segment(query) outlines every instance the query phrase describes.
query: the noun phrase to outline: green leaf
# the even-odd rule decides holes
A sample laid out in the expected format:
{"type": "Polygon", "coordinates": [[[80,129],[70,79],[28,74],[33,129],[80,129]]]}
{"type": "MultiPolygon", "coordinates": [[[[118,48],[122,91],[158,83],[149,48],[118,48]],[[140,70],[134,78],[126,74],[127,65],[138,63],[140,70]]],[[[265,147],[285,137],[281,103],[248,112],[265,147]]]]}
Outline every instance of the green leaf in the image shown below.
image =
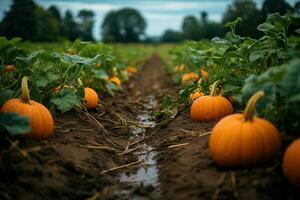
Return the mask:
{"type": "Polygon", "coordinates": [[[3,128],[8,131],[11,136],[15,136],[25,134],[31,131],[31,128],[29,123],[29,119],[26,117],[22,117],[19,115],[15,113],[0,113],[0,127],[3,128]]]}
{"type": "Polygon", "coordinates": [[[230,22],[227,22],[225,25],[226,28],[234,28],[238,23],[242,21],[242,18],[241,17],[237,17],[234,21],[230,22]]]}
{"type": "Polygon", "coordinates": [[[105,84],[107,90],[109,94],[113,96],[114,95],[114,91],[116,91],[118,89],[116,85],[113,83],[109,82],[105,84]]]}
{"type": "Polygon", "coordinates": [[[295,60],[291,62],[288,67],[287,72],[283,78],[282,83],[282,87],[284,94],[286,94],[290,100],[290,101],[294,101],[298,99],[296,98],[300,93],[300,60],[295,60]]]}
{"type": "Polygon", "coordinates": [[[50,103],[52,103],[63,113],[68,111],[72,109],[73,107],[78,106],[81,104],[81,101],[78,99],[76,94],[74,90],[67,88],[63,88],[58,94],[54,96],[50,99],[50,103]]]}
{"type": "Polygon", "coordinates": [[[109,77],[105,71],[101,69],[94,69],[92,70],[94,74],[94,78],[104,80],[109,78],[109,77]]]}
{"type": "Polygon", "coordinates": [[[267,33],[273,30],[274,30],[275,27],[271,24],[267,22],[265,22],[263,23],[259,25],[258,25],[257,29],[260,31],[265,32],[263,33],[267,33]]]}
{"type": "Polygon", "coordinates": [[[264,53],[261,51],[254,51],[250,54],[249,58],[250,62],[254,62],[264,57],[264,53]]]}

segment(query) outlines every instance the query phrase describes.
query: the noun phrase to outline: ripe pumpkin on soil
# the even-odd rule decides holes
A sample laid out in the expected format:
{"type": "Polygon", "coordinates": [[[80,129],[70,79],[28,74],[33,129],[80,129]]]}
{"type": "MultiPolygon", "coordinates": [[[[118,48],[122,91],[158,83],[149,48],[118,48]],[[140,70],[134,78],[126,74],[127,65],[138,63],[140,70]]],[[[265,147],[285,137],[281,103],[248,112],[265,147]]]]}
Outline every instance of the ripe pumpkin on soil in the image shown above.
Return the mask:
{"type": "Polygon", "coordinates": [[[92,109],[96,108],[99,100],[97,93],[91,88],[87,87],[84,88],[84,93],[85,105],[87,109],[92,109]]]}
{"type": "Polygon", "coordinates": [[[249,101],[243,114],[239,113],[230,115],[220,120],[213,128],[209,141],[209,149],[213,160],[219,165],[225,167],[251,167],[273,160],[279,152],[281,147],[281,140],[279,132],[273,124],[266,120],[253,116],[254,109],[256,102],[265,94],[261,91],[253,95],[249,101]]]}
{"type": "Polygon", "coordinates": [[[121,80],[116,76],[113,77],[108,80],[113,83],[119,87],[121,87],[121,80]]]}
{"type": "Polygon", "coordinates": [[[300,191],[300,147],[300,139],[297,139],[290,144],[284,154],[283,161],[283,166],[282,164],[284,174],[292,185],[294,186],[300,191]]]}
{"type": "Polygon", "coordinates": [[[185,84],[191,81],[194,82],[198,81],[199,80],[199,76],[195,73],[193,72],[189,72],[191,73],[187,73],[182,76],[181,83],[184,84],[185,84]]]}
{"type": "Polygon", "coordinates": [[[191,107],[190,113],[193,121],[202,121],[209,122],[221,119],[221,118],[234,112],[232,105],[229,100],[228,100],[224,97],[217,94],[216,95],[217,87],[220,81],[216,81],[213,85],[210,95],[201,96],[194,101],[191,107]]]}
{"type": "Polygon", "coordinates": [[[32,131],[26,135],[31,138],[44,139],[49,138],[53,134],[54,128],[54,124],[52,116],[48,109],[43,105],[35,101],[30,99],[29,91],[28,86],[28,78],[23,76],[22,83],[22,88],[21,86],[22,94],[21,99],[12,99],[5,102],[1,109],[1,112],[6,113],[17,113],[22,116],[30,118],[29,119],[30,124],[32,131]]]}
{"type": "Polygon", "coordinates": [[[137,71],[136,67],[130,66],[129,65],[126,69],[127,73],[132,75],[136,73],[137,73],[137,71]]]}

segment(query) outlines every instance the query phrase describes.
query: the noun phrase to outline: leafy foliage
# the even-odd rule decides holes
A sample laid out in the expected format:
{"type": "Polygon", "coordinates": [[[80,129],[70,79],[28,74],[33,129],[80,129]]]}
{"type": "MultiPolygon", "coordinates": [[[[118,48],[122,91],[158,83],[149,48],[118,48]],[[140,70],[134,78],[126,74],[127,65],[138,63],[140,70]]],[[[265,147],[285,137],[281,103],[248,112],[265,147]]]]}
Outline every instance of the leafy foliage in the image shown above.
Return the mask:
{"type": "Polygon", "coordinates": [[[213,38],[210,43],[197,42],[187,43],[175,50],[171,52],[173,63],[169,68],[176,82],[178,83],[183,74],[192,71],[201,75],[199,68],[207,70],[209,74],[208,80],[198,83],[194,83],[189,85],[185,85],[179,93],[179,99],[187,99],[190,93],[197,88],[208,95],[210,89],[209,87],[215,80],[221,80],[223,85],[224,95],[230,99],[233,95],[239,102],[234,106],[238,110],[244,107],[251,95],[260,90],[264,90],[265,96],[263,100],[258,103],[257,110],[258,114],[272,121],[276,124],[283,130],[287,132],[296,132],[300,130],[299,115],[294,111],[299,109],[300,91],[299,87],[300,67],[299,59],[300,47],[300,42],[299,37],[292,36],[288,37],[288,30],[291,25],[297,25],[300,17],[289,13],[283,16],[276,13],[269,16],[266,22],[259,25],[258,29],[264,34],[261,38],[255,39],[248,37],[243,37],[236,34],[235,30],[242,19],[239,18],[225,25],[232,30],[226,34],[224,38],[213,38]],[[185,67],[171,67],[176,65],[185,67]]]}

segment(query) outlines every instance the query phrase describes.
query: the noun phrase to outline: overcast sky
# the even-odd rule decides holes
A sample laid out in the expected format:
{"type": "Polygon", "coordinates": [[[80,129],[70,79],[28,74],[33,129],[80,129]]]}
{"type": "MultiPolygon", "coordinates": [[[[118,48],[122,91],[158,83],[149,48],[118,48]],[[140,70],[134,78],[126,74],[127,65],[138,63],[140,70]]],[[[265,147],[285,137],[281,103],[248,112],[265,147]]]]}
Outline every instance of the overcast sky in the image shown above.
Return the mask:
{"type": "MultiPolygon", "coordinates": [[[[105,15],[109,11],[113,9],[118,9],[124,7],[130,7],[138,9],[147,20],[147,26],[146,33],[152,36],[159,35],[163,33],[165,29],[169,28],[177,30],[180,30],[183,17],[187,15],[195,15],[199,16],[200,11],[206,11],[209,15],[209,19],[217,21],[221,20],[223,14],[228,6],[228,5],[232,4],[233,0],[35,0],[36,3],[46,8],[52,5],[56,5],[63,12],[69,8],[75,16],[80,9],[91,9],[96,15],[96,20],[94,28],[94,37],[98,39],[100,38],[100,26],[105,15]]],[[[3,16],[5,11],[9,10],[12,0],[0,0],[0,20],[3,16]]],[[[263,0],[255,0],[259,8],[261,7],[263,0]]],[[[287,0],[293,6],[297,0],[287,0]]]]}

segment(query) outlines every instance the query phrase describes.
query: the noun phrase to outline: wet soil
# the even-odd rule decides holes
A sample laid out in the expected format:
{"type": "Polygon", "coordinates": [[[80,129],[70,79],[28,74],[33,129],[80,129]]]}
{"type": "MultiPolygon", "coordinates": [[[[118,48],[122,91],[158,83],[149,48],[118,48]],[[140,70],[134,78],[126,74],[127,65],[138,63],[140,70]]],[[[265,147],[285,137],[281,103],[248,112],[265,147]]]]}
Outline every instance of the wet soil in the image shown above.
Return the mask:
{"type": "Polygon", "coordinates": [[[231,199],[297,199],[296,193],[283,177],[279,160],[257,168],[243,170],[239,169],[231,170],[219,168],[210,158],[208,147],[209,132],[215,123],[205,123],[193,122],[189,116],[189,110],[186,105],[181,108],[175,118],[161,117],[155,121],[152,117],[152,112],[158,108],[164,96],[168,95],[176,96],[179,88],[172,84],[171,78],[164,69],[162,60],[157,55],[153,55],[145,63],[143,68],[127,83],[123,84],[123,89],[115,97],[101,96],[100,106],[95,110],[89,112],[93,118],[82,112],[74,111],[62,115],[58,114],[54,117],[56,126],[54,136],[45,141],[28,140],[23,138],[9,143],[0,141],[0,199],[88,199],[92,200],[99,199],[231,199]],[[133,164],[118,170],[103,171],[127,164],[133,164]]]}

